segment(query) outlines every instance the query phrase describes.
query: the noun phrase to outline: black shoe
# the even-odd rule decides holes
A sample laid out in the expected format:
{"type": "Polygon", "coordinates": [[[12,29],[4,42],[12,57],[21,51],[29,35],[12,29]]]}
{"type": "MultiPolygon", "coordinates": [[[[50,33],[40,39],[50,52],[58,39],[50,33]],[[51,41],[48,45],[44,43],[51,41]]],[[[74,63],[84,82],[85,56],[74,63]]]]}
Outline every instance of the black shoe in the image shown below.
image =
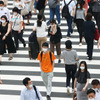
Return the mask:
{"type": "Polygon", "coordinates": [[[88,58],[88,60],[92,60],[92,58],[88,58]]]}
{"type": "Polygon", "coordinates": [[[51,100],[50,96],[48,94],[47,96],[47,100],[51,100]]]}
{"type": "Polygon", "coordinates": [[[73,29],[72,28],[71,33],[73,33],[73,29]]]}
{"type": "Polygon", "coordinates": [[[26,44],[23,44],[24,48],[26,47],[26,44]]]}

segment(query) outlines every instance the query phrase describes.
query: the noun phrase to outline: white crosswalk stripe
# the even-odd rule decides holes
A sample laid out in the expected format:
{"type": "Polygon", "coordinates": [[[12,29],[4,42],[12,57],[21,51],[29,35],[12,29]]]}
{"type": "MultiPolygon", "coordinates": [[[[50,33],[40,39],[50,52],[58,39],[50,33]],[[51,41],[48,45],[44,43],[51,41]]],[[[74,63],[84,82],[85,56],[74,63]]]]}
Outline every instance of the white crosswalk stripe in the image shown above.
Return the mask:
{"type": "MultiPolygon", "coordinates": [[[[20,100],[20,92],[24,87],[22,83],[23,78],[28,77],[30,77],[35,85],[38,87],[43,96],[43,100],[46,100],[46,90],[41,77],[40,69],[39,65],[39,61],[35,60],[30,60],[28,56],[28,37],[32,31],[33,26],[35,21],[36,21],[37,15],[33,15],[30,21],[32,25],[26,26],[26,29],[24,33],[24,38],[27,44],[26,48],[24,49],[22,44],[20,44],[20,49],[14,56],[13,60],[9,61],[8,60],[8,54],[5,54],[3,57],[3,65],[0,66],[0,76],[3,82],[2,86],[1,84],[0,87],[0,100],[20,100]]],[[[70,39],[73,43],[73,49],[77,50],[77,52],[78,54],[81,62],[82,60],[86,61],[88,65],[88,69],[91,74],[91,79],[89,83],[92,83],[91,82],[91,80],[96,78],[100,80],[100,49],[97,49],[97,43],[95,40],[94,47],[93,59],[92,61],[88,61],[86,57],[86,43],[83,43],[82,47],[78,46],[79,38],[76,27],[75,26],[74,33],[72,34],[72,38],[70,39]]],[[[64,65],[63,60],[62,60],[61,64],[57,64],[58,60],[55,60],[54,76],[53,81],[52,93],[51,96],[52,100],[72,100],[72,94],[70,95],[67,94],[65,85],[66,77],[64,65]]],[[[64,50],[65,48],[64,42],[68,39],[66,37],[68,27],[67,26],[66,22],[63,18],[61,22],[62,23],[61,28],[63,36],[61,44],[61,49],[64,50]]],[[[9,7],[11,14],[12,12],[13,4],[13,0],[8,0],[8,9],[9,7]]],[[[45,14],[48,21],[49,18],[49,8],[47,5],[45,12],[45,14]]],[[[48,43],[49,42],[49,38],[47,38],[48,43]]],[[[56,52],[54,52],[54,53],[57,57],[56,52]]],[[[26,19],[25,22],[26,24],[26,19]]],[[[89,85],[90,88],[90,84],[89,85]]]]}

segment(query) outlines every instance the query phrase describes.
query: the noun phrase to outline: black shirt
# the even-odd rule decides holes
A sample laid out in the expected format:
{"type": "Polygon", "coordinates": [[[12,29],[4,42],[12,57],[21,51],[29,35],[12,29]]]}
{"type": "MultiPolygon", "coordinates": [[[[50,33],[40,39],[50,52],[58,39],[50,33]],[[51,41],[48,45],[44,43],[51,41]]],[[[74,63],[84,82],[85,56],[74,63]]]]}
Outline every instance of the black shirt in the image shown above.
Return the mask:
{"type": "Polygon", "coordinates": [[[77,82],[83,84],[87,82],[87,79],[90,79],[90,74],[87,70],[87,78],[85,78],[85,73],[84,72],[80,72],[79,78],[78,76],[78,72],[76,72],[75,77],[76,79],[77,77],[77,82]]]}

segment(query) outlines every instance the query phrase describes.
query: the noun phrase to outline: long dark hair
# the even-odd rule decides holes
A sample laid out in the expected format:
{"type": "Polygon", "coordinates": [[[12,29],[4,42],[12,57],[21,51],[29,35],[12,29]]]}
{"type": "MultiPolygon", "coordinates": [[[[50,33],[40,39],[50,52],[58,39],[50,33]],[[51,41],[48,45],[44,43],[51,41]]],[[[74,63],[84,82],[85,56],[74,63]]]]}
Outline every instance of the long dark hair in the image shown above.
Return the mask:
{"type": "Polygon", "coordinates": [[[85,68],[84,72],[85,74],[85,78],[87,78],[87,63],[85,61],[81,61],[79,65],[78,74],[77,73],[78,77],[79,77],[81,70],[80,68],[81,64],[84,64],[85,68]]]}
{"type": "Polygon", "coordinates": [[[83,6],[81,2],[78,2],[76,5],[76,10],[78,10],[78,3],[80,6],[81,11],[83,8],[83,6]]]}
{"type": "Polygon", "coordinates": [[[42,23],[41,19],[42,21],[42,15],[38,14],[37,26],[40,27],[41,27],[42,23]]]}

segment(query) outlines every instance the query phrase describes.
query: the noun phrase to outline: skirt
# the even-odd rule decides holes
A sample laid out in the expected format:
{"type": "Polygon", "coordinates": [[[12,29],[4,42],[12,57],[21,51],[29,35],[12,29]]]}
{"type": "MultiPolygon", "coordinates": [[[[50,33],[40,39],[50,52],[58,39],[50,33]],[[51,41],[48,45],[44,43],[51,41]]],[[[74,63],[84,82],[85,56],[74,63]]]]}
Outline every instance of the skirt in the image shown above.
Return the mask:
{"type": "Polygon", "coordinates": [[[86,92],[87,92],[87,88],[83,93],[82,90],[84,88],[85,84],[83,84],[77,83],[77,100],[88,100],[86,92]]]}

